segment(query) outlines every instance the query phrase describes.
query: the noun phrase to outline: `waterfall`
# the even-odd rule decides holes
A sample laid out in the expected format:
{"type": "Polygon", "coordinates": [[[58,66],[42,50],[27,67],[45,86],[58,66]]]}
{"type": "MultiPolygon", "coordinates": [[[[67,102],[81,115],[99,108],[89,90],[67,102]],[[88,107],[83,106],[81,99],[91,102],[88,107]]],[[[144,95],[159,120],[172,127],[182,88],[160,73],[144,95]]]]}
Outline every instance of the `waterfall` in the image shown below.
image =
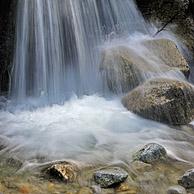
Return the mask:
{"type": "Polygon", "coordinates": [[[99,74],[99,56],[100,48],[107,39],[123,37],[135,32],[135,31],[146,32],[145,22],[139,13],[133,0],[122,0],[122,2],[117,0],[26,0],[19,0],[18,5],[17,28],[13,73],[10,92],[11,98],[17,103],[23,103],[29,98],[36,98],[40,99],[45,103],[59,103],[73,94],[79,95],[96,93],[101,91],[103,86],[102,80],[99,74]]]}
{"type": "MultiPolygon", "coordinates": [[[[190,127],[182,130],[142,118],[127,110],[121,103],[121,94],[127,92],[148,79],[155,77],[179,78],[185,81],[185,77],[178,68],[172,69],[166,65],[179,64],[180,59],[186,62],[174,44],[175,49],[174,54],[178,52],[181,56],[179,60],[169,49],[161,47],[158,51],[154,45],[146,46],[146,42],[156,40],[150,36],[152,29],[148,26],[139,12],[133,0],[18,0],[16,39],[9,99],[3,98],[0,102],[0,158],[7,163],[23,161],[23,170],[29,168],[36,172],[35,168],[52,161],[75,161],[84,167],[88,166],[91,174],[91,166],[98,167],[113,164],[125,167],[131,166],[132,156],[140,146],[150,143],[159,143],[165,147],[172,158],[180,159],[186,163],[194,163],[194,151],[193,139],[190,127]],[[122,83],[123,73],[127,70],[121,66],[130,63],[131,58],[135,59],[135,65],[141,70],[146,70],[142,73],[137,72],[137,82],[128,89],[128,82],[125,92],[125,79],[122,83]],[[107,67],[108,77],[102,67],[103,62],[107,67]],[[123,53],[129,57],[129,63],[125,62],[128,58],[123,57],[123,53]],[[168,55],[175,57],[168,61],[168,55]],[[163,62],[161,55],[166,58],[163,62]],[[112,63],[115,69],[111,70],[112,63]],[[113,92],[109,86],[113,86],[113,92]],[[122,57],[122,64],[119,62],[122,57]]],[[[171,101],[161,95],[161,100],[164,105],[164,111],[168,113],[165,103],[171,105],[171,101]]],[[[4,170],[7,177],[7,169],[12,168],[14,172],[10,171],[12,178],[15,170],[9,163],[4,170]]],[[[128,68],[133,82],[136,72],[128,68]]],[[[162,37],[174,40],[170,35],[162,37]]],[[[184,106],[184,104],[180,101],[180,106],[184,106]]],[[[172,104],[174,110],[176,105],[172,104]]],[[[181,91],[181,100],[183,95],[181,91]]],[[[178,90],[177,99],[179,94],[178,90]]]]}

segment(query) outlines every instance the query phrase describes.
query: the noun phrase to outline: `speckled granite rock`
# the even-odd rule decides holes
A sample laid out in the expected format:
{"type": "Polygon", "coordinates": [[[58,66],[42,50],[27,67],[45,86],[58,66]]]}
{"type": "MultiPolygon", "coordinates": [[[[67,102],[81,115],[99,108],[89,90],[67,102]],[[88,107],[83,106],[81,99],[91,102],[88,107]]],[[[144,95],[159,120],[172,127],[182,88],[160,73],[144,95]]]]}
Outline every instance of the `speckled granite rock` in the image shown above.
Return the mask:
{"type": "Polygon", "coordinates": [[[94,178],[95,182],[101,186],[103,188],[107,188],[112,187],[117,184],[124,182],[127,178],[128,177],[128,173],[124,170],[118,167],[113,167],[115,168],[109,168],[100,170],[94,173],[94,178]]]}
{"type": "Polygon", "coordinates": [[[178,181],[179,184],[187,189],[194,188],[194,169],[189,169],[191,170],[186,171],[182,177],[178,181]]]}
{"type": "Polygon", "coordinates": [[[164,147],[158,144],[154,143],[150,143],[150,144],[145,145],[143,148],[136,153],[135,153],[133,157],[135,159],[133,160],[137,160],[147,163],[153,163],[158,161],[161,160],[165,159],[167,156],[167,155],[166,151],[164,147]]]}
{"type": "Polygon", "coordinates": [[[184,187],[176,185],[177,186],[172,186],[168,188],[167,193],[168,194],[187,194],[187,192],[184,187]]]}

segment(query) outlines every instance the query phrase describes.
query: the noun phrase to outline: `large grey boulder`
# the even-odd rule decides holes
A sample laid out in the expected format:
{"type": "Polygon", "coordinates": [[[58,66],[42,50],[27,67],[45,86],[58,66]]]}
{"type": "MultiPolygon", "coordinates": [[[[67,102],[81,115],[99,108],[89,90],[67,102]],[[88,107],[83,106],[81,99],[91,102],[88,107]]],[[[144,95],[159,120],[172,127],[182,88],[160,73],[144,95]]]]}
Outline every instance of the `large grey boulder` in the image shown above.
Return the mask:
{"type": "Polygon", "coordinates": [[[152,54],[160,59],[162,64],[171,67],[172,71],[176,69],[182,71],[186,77],[189,77],[190,72],[190,68],[186,60],[183,56],[179,50],[177,46],[172,40],[166,39],[151,39],[153,40],[148,40],[143,43],[149,50],[152,54]]]}
{"type": "Polygon", "coordinates": [[[108,48],[103,51],[102,56],[102,60],[100,66],[101,73],[103,74],[104,79],[108,86],[111,91],[115,93],[126,92],[134,88],[140,84],[144,79],[144,73],[148,72],[152,70],[149,66],[150,66],[144,58],[143,58],[137,53],[132,49],[126,46],[115,46],[117,47],[108,48]]]}
{"type": "Polygon", "coordinates": [[[193,112],[194,104],[194,89],[189,83],[181,81],[164,78],[158,78],[156,79],[149,80],[140,86],[136,88],[127,94],[122,100],[123,105],[129,110],[145,118],[173,125],[182,125],[187,124],[192,121],[193,112]]]}
{"type": "Polygon", "coordinates": [[[149,164],[159,161],[160,161],[166,158],[167,156],[167,155],[166,151],[164,147],[158,144],[154,143],[152,143],[145,145],[145,146],[136,153],[135,153],[133,157],[135,159],[133,160],[138,160],[149,164]]]}
{"type": "Polygon", "coordinates": [[[109,168],[101,170],[98,171],[94,173],[94,178],[95,182],[101,186],[103,188],[107,188],[115,186],[115,185],[123,182],[127,179],[128,175],[128,173],[124,170],[119,167],[115,167],[113,168],[109,168]]]}
{"type": "Polygon", "coordinates": [[[186,171],[182,177],[181,177],[179,181],[178,179],[178,183],[185,188],[188,189],[194,188],[194,169],[189,169],[191,170],[186,171]]]}
{"type": "Polygon", "coordinates": [[[177,71],[182,71],[188,77],[190,69],[186,61],[178,49],[176,45],[173,41],[166,39],[153,39],[151,40],[145,40],[133,45],[127,46],[116,46],[105,49],[102,54],[102,58],[100,66],[100,70],[102,75],[110,90],[115,93],[127,92],[136,87],[142,83],[148,78],[157,74],[166,73],[172,70],[177,71]]]}

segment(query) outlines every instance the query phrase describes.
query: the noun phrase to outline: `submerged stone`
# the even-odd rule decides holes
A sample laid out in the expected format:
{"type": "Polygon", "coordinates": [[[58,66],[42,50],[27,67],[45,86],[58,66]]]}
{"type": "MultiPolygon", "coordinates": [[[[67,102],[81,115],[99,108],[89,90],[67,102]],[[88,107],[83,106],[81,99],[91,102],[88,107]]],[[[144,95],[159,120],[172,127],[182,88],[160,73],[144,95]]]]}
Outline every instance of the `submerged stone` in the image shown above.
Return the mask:
{"type": "Polygon", "coordinates": [[[129,194],[127,193],[132,194],[137,194],[139,190],[140,189],[136,186],[138,185],[131,185],[127,183],[123,183],[121,184],[115,189],[116,193],[124,194],[122,193],[126,194],[124,193],[129,194]]]}
{"type": "Polygon", "coordinates": [[[181,177],[179,181],[178,179],[178,183],[185,188],[188,189],[194,188],[194,169],[189,169],[191,170],[186,171],[182,177],[181,177]]]}
{"type": "Polygon", "coordinates": [[[146,163],[139,160],[135,160],[134,162],[133,160],[132,167],[135,171],[142,172],[149,171],[153,168],[151,164],[146,163]]]}
{"type": "Polygon", "coordinates": [[[187,193],[184,187],[176,185],[176,186],[169,187],[168,191],[167,189],[167,194],[187,194],[187,193]]]}
{"type": "Polygon", "coordinates": [[[65,162],[64,163],[54,164],[50,167],[48,168],[46,172],[52,177],[58,180],[66,182],[71,182],[75,181],[77,177],[78,169],[76,165],[65,162]]]}
{"type": "Polygon", "coordinates": [[[93,193],[92,189],[85,187],[83,188],[82,188],[76,193],[79,194],[93,194],[93,193]]]}
{"type": "Polygon", "coordinates": [[[106,188],[113,187],[120,183],[124,182],[127,178],[128,177],[128,173],[124,170],[118,167],[113,167],[115,168],[111,168],[100,170],[94,173],[94,178],[95,182],[101,186],[102,188],[106,188]]]}
{"type": "Polygon", "coordinates": [[[122,100],[123,105],[129,110],[136,114],[137,114],[145,118],[154,120],[160,122],[173,125],[184,125],[190,123],[192,120],[194,104],[194,88],[188,83],[183,81],[175,80],[164,78],[158,78],[149,80],[140,86],[136,88],[127,94],[122,100]]]}
{"type": "Polygon", "coordinates": [[[134,160],[138,160],[149,164],[149,163],[153,163],[164,159],[168,156],[167,155],[166,151],[164,147],[158,144],[154,143],[151,143],[146,145],[133,156],[134,160]]]}
{"type": "Polygon", "coordinates": [[[21,168],[23,164],[21,160],[20,160],[16,157],[10,157],[6,159],[6,164],[11,167],[17,168],[17,169],[21,168]]]}

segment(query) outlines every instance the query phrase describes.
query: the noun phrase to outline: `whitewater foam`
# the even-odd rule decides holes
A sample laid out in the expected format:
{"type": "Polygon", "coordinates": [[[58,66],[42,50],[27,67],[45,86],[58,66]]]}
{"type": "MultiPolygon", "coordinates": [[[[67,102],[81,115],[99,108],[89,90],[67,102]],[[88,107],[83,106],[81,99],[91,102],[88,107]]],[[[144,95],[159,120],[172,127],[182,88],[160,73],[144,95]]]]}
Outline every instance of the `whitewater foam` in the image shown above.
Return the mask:
{"type": "Polygon", "coordinates": [[[161,144],[178,158],[194,162],[193,152],[194,148],[192,137],[183,131],[178,131],[167,126],[141,118],[128,111],[123,107],[118,98],[110,99],[106,99],[96,95],[79,98],[75,97],[61,105],[55,105],[48,107],[39,108],[32,111],[26,111],[18,110],[13,113],[6,111],[0,111],[0,135],[9,141],[9,146],[5,149],[10,155],[14,155],[30,162],[41,158],[45,162],[53,160],[73,160],[82,162],[89,164],[105,163],[119,161],[130,161],[133,152],[145,144],[151,142],[156,142],[161,144]],[[185,153],[185,148],[188,151],[185,153]]]}

